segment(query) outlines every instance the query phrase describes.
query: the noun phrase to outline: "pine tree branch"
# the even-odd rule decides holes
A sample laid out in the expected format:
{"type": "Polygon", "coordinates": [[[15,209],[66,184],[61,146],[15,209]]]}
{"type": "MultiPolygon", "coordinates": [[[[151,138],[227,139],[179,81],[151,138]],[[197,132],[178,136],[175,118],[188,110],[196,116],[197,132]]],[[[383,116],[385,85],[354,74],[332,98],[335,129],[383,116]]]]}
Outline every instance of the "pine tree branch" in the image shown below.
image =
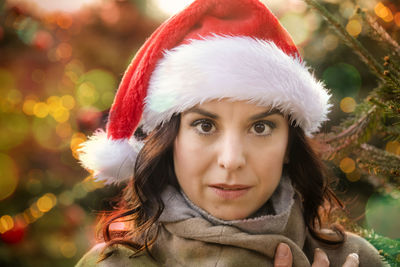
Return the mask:
{"type": "Polygon", "coordinates": [[[400,157],[395,154],[386,151],[364,143],[359,146],[360,147],[353,152],[357,157],[357,161],[358,167],[362,168],[366,170],[375,174],[379,174],[388,182],[394,184],[400,184],[400,157]]]}
{"type": "Polygon", "coordinates": [[[384,69],[374,58],[361,43],[347,32],[347,31],[335,17],[324,7],[315,0],[303,0],[308,4],[313,7],[318,11],[328,23],[328,25],[333,27],[340,36],[344,40],[358,53],[361,58],[367,65],[382,81],[386,81],[388,79],[383,73],[384,69]]]}
{"type": "Polygon", "coordinates": [[[373,105],[370,110],[355,123],[350,126],[343,131],[330,138],[323,140],[328,144],[353,135],[357,134],[363,130],[368,123],[369,119],[371,116],[376,110],[376,105],[373,105]]]}

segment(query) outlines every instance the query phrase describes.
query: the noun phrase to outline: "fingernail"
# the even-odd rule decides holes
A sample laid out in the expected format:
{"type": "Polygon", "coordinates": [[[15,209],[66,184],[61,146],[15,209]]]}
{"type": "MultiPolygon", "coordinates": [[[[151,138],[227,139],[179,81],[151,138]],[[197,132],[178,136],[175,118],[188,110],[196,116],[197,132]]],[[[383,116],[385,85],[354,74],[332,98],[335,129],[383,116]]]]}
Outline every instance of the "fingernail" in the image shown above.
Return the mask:
{"type": "Polygon", "coordinates": [[[289,250],[290,250],[289,246],[283,243],[280,243],[277,250],[277,256],[280,257],[285,257],[289,255],[289,250]]]}
{"type": "Polygon", "coordinates": [[[357,262],[359,262],[359,257],[357,253],[352,253],[348,255],[356,259],[357,262]]]}

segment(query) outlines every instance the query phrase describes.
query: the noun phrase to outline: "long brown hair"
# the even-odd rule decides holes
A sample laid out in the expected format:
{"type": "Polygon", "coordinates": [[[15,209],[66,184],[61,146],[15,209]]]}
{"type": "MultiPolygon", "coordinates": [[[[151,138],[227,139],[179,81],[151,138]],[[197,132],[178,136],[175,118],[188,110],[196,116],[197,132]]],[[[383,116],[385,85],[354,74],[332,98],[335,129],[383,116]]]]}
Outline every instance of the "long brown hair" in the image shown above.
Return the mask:
{"type": "MultiPolygon", "coordinates": [[[[149,249],[156,240],[158,225],[157,221],[164,208],[164,204],[161,199],[161,193],[168,184],[178,187],[173,165],[173,143],[179,131],[180,115],[174,115],[170,121],[160,126],[145,138],[146,142],[137,158],[132,179],[124,190],[114,211],[106,214],[101,222],[102,228],[102,235],[107,245],[106,247],[116,244],[124,245],[138,252],[145,250],[151,255],[149,249]],[[128,230],[116,232],[110,231],[111,224],[122,220],[131,224],[128,230]]],[[[342,229],[334,228],[337,234],[335,238],[325,235],[318,230],[322,227],[321,212],[329,213],[331,209],[323,209],[327,203],[330,208],[342,205],[330,188],[326,178],[326,170],[322,161],[313,148],[310,142],[300,127],[290,126],[288,149],[289,163],[284,165],[296,190],[300,195],[302,199],[304,220],[311,235],[318,240],[328,245],[339,245],[344,242],[345,235],[342,229]]]]}

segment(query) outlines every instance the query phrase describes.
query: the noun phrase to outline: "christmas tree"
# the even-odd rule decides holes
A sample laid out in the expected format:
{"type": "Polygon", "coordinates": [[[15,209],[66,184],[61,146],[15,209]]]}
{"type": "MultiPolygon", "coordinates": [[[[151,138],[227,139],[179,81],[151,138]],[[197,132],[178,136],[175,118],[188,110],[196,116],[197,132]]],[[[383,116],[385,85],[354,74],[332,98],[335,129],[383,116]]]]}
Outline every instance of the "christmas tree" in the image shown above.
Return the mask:
{"type": "MultiPolygon", "coordinates": [[[[399,199],[398,191],[400,184],[400,146],[398,142],[400,138],[400,46],[379,23],[377,17],[373,17],[369,10],[356,6],[353,14],[348,20],[347,25],[343,26],[339,19],[323,5],[313,0],[305,0],[308,4],[319,12],[341,40],[347,44],[354,53],[358,55],[378,81],[378,85],[372,90],[368,94],[359,104],[354,106],[354,111],[338,125],[333,127],[330,133],[318,136],[329,145],[324,153],[325,160],[332,161],[335,165],[339,165],[344,172],[351,177],[361,178],[372,185],[376,191],[394,199],[399,199]],[[370,43],[368,50],[360,39],[360,33],[355,34],[351,24],[356,22],[365,27],[364,33],[370,43]],[[376,139],[389,141],[385,147],[375,141],[376,139]]],[[[355,229],[371,243],[375,246],[387,262],[392,266],[398,266],[400,262],[400,240],[392,240],[377,234],[372,230],[366,230],[356,227],[355,229]]],[[[375,11],[379,14],[379,8],[391,11],[380,2],[380,6],[376,6],[375,11]]]]}

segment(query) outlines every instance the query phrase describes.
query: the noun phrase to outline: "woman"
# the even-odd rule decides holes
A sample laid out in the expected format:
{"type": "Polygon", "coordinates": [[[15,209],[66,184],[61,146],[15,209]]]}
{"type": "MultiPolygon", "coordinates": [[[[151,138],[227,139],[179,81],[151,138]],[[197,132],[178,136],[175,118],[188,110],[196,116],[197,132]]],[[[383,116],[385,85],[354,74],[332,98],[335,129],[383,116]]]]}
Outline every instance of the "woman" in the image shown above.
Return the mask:
{"type": "Polygon", "coordinates": [[[126,71],[111,109],[106,133],[99,130],[82,148],[81,162],[87,168],[93,170],[96,178],[111,183],[129,182],[117,208],[104,222],[103,235],[105,242],[96,246],[81,259],[77,266],[236,266],[322,266],[376,266],[382,266],[377,251],[363,239],[338,229],[330,230],[323,229],[322,211],[326,204],[335,205],[338,201],[326,182],[322,163],[310,146],[308,136],[317,131],[326,118],[330,107],[329,94],[322,84],[309,73],[289,35],[269,10],[259,0],[198,0],[160,26],[142,47],[126,71]],[[121,220],[128,227],[123,231],[111,231],[121,220]]]}

